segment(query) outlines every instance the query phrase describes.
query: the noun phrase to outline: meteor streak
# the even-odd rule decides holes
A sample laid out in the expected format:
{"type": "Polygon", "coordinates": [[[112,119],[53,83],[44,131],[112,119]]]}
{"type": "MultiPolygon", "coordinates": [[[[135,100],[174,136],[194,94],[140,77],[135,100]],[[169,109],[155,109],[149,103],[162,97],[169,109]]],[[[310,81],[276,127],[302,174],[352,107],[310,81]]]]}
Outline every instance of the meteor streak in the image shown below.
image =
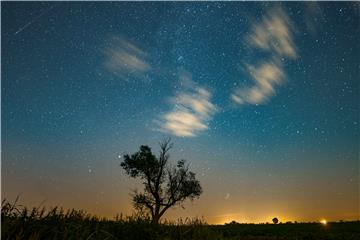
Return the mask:
{"type": "Polygon", "coordinates": [[[50,7],[50,8],[44,11],[35,17],[30,21],[28,22],[17,30],[14,34],[15,35],[19,34],[20,33],[33,23],[45,14],[47,13],[55,7],[53,6],[50,7]]]}

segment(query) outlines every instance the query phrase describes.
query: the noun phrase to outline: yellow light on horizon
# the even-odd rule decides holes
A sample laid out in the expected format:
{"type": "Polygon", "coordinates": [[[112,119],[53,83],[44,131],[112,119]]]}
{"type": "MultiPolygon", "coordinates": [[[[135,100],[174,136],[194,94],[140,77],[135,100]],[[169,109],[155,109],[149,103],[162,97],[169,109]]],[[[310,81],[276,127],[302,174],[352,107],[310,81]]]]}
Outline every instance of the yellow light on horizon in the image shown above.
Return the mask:
{"type": "Polygon", "coordinates": [[[326,225],[327,223],[328,222],[324,219],[323,218],[320,222],[321,224],[326,225]]]}

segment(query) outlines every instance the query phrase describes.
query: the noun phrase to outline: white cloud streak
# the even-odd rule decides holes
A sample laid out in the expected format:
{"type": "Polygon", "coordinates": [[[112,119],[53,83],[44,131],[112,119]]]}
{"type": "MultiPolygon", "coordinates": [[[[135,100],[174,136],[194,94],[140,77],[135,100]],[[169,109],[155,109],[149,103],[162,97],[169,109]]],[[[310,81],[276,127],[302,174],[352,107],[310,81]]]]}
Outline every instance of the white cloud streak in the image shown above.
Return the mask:
{"type": "Polygon", "coordinates": [[[282,83],[286,76],[284,72],[282,67],[272,61],[264,63],[257,67],[251,65],[247,66],[247,70],[253,79],[255,83],[253,86],[243,89],[239,88],[235,90],[231,97],[234,102],[238,104],[260,104],[266,101],[270,97],[275,94],[275,87],[282,83]]]}
{"type": "Polygon", "coordinates": [[[246,37],[247,41],[252,47],[261,49],[270,53],[270,59],[265,61],[261,64],[255,66],[245,63],[245,68],[246,72],[254,82],[253,86],[234,89],[231,95],[231,99],[234,103],[242,105],[245,104],[260,104],[264,103],[272,96],[276,94],[275,88],[283,83],[286,79],[286,75],[281,59],[286,58],[294,59],[298,57],[292,34],[294,27],[286,13],[280,8],[271,10],[268,14],[264,16],[261,22],[253,25],[249,35],[246,37]]]}
{"type": "Polygon", "coordinates": [[[111,42],[110,46],[104,49],[104,53],[106,58],[104,65],[107,70],[121,78],[126,79],[131,75],[137,76],[138,77],[150,70],[151,68],[150,64],[145,61],[146,53],[142,50],[130,42],[120,37],[114,37],[111,42]]]}
{"type": "Polygon", "coordinates": [[[297,56],[295,45],[293,41],[292,35],[293,25],[285,12],[281,8],[277,8],[272,11],[268,14],[264,16],[262,22],[253,26],[252,31],[248,38],[248,42],[252,45],[261,48],[261,49],[274,52],[280,56],[292,58],[296,58],[297,56]]]}
{"type": "Polygon", "coordinates": [[[171,104],[173,105],[172,110],[162,115],[159,123],[160,125],[160,130],[171,134],[176,136],[185,137],[195,137],[198,133],[208,129],[207,123],[211,118],[216,111],[217,111],[217,107],[210,101],[211,97],[211,93],[203,87],[195,87],[195,90],[188,90],[180,92],[176,96],[171,99],[171,104]]]}

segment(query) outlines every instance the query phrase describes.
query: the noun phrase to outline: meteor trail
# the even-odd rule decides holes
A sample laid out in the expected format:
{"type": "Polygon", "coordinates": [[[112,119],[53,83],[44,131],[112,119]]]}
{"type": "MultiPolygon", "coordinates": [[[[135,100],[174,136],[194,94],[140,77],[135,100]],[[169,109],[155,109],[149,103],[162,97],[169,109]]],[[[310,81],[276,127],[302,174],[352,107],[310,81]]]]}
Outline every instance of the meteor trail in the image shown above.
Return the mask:
{"type": "Polygon", "coordinates": [[[37,20],[42,16],[54,8],[54,6],[51,6],[50,8],[44,11],[37,16],[35,17],[30,21],[18,29],[14,34],[14,36],[20,33],[33,23],[37,20]]]}

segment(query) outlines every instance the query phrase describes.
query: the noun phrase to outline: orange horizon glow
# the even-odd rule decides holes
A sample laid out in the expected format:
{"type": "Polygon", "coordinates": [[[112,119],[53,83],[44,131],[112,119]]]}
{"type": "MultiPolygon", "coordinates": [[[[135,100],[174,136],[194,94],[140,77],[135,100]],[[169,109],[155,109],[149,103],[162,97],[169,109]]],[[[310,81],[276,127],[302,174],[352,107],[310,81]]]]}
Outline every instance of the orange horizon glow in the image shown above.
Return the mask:
{"type": "MultiPolygon", "coordinates": [[[[256,221],[249,220],[248,222],[245,218],[238,217],[240,218],[236,218],[226,217],[226,216],[220,221],[208,222],[209,224],[220,225],[228,224],[235,220],[236,223],[243,224],[273,224],[272,220],[275,216],[271,218],[262,218],[256,221]]],[[[279,224],[293,223],[291,224],[300,223],[315,223],[317,222],[323,224],[321,225],[326,225],[330,222],[351,221],[359,221],[359,219],[346,219],[327,221],[326,219],[316,220],[315,219],[311,220],[297,220],[294,218],[290,218],[282,217],[284,218],[277,217],[279,220],[279,224]]]]}
{"type": "MultiPolygon", "coordinates": [[[[274,217],[278,218],[280,223],[293,222],[304,223],[315,222],[325,225],[324,220],[328,223],[341,221],[359,221],[359,217],[355,214],[351,214],[351,210],[347,213],[326,215],[313,212],[309,213],[304,212],[303,209],[287,209],[280,205],[269,202],[269,207],[265,206],[263,202],[259,205],[248,203],[246,206],[239,201],[235,201],[232,209],[227,205],[216,205],[216,207],[208,208],[212,200],[205,196],[196,202],[187,202],[184,209],[180,208],[170,209],[161,219],[175,222],[179,219],[192,219],[196,218],[203,219],[207,224],[221,225],[235,221],[241,224],[263,224],[267,223],[271,224],[274,217]],[[287,215],[280,213],[287,212],[287,215]],[[243,204],[243,208],[238,206],[243,204]],[[271,211],[271,209],[276,209],[276,211],[271,211]]],[[[100,199],[97,202],[69,201],[64,194],[59,198],[48,199],[43,206],[47,209],[56,206],[66,209],[72,209],[83,210],[93,215],[100,217],[104,217],[110,220],[114,219],[117,214],[125,216],[131,216],[133,212],[129,196],[124,194],[122,198],[114,195],[108,198],[100,199]]],[[[21,205],[29,207],[36,207],[44,200],[39,197],[31,197],[27,194],[23,194],[18,203],[21,205]]],[[[11,202],[16,199],[16,194],[12,195],[2,196],[11,202]]],[[[231,200],[223,200],[228,203],[231,200]]]]}

